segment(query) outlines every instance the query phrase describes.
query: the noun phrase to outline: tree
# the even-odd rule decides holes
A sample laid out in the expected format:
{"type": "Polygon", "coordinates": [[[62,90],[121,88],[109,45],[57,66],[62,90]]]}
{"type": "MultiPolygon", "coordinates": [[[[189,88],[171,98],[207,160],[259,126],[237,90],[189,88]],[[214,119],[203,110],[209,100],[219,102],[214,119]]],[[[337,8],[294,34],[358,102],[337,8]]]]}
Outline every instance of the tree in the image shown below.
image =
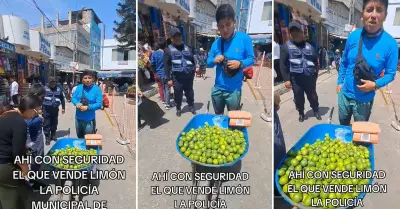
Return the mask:
{"type": "Polygon", "coordinates": [[[120,44],[121,42],[120,48],[134,50],[136,49],[136,0],[125,0],[124,3],[118,3],[118,7],[116,10],[117,14],[121,17],[121,21],[120,22],[114,21],[114,24],[117,26],[113,29],[116,33],[115,37],[120,44]]]}

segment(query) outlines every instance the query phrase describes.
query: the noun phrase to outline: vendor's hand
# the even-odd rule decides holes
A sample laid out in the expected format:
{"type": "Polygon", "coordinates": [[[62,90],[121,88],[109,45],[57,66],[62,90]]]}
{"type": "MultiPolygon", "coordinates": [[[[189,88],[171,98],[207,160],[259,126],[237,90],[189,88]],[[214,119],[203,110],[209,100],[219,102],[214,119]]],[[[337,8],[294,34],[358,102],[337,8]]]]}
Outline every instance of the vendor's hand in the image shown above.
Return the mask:
{"type": "Polygon", "coordinates": [[[214,60],[214,63],[217,64],[221,63],[224,59],[224,56],[222,55],[217,56],[214,60]]]}
{"type": "Polygon", "coordinates": [[[81,106],[80,111],[84,112],[88,110],[88,106],[81,106]]]}
{"type": "Polygon", "coordinates": [[[169,87],[172,87],[173,85],[173,81],[171,80],[169,80],[167,84],[168,84],[169,87]]]}
{"type": "Polygon", "coordinates": [[[241,64],[240,61],[232,60],[230,61],[228,61],[227,65],[229,69],[234,70],[239,69],[241,64]]]}
{"type": "Polygon", "coordinates": [[[290,81],[286,81],[284,84],[285,87],[289,89],[292,88],[292,85],[290,81]]]}
{"type": "Polygon", "coordinates": [[[343,85],[338,85],[336,88],[336,93],[339,94],[341,90],[342,86],[343,85]]]}
{"type": "Polygon", "coordinates": [[[143,95],[143,94],[139,89],[138,91],[137,94],[138,92],[138,96],[140,99],[143,95]]]}
{"type": "Polygon", "coordinates": [[[62,111],[62,114],[65,114],[65,109],[62,109],[61,113],[62,111]]]}
{"type": "Polygon", "coordinates": [[[79,109],[83,106],[81,105],[83,104],[79,103],[75,106],[79,109]]]}
{"type": "Polygon", "coordinates": [[[357,87],[358,87],[360,91],[365,92],[367,92],[374,91],[376,87],[376,83],[372,81],[360,79],[362,80],[360,81],[364,84],[362,85],[357,85],[357,87]]]}

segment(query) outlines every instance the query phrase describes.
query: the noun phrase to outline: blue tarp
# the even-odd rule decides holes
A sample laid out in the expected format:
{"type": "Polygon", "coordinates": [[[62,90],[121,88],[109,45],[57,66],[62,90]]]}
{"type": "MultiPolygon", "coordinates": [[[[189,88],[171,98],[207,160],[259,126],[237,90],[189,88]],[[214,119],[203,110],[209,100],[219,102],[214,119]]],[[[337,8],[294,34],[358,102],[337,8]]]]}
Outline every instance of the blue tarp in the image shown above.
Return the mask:
{"type": "Polygon", "coordinates": [[[270,34],[253,34],[255,35],[250,35],[250,36],[252,40],[253,44],[268,44],[272,42],[272,35],[270,34]]]}
{"type": "Polygon", "coordinates": [[[135,77],[135,71],[98,71],[98,77],[101,78],[119,78],[124,77],[131,78],[135,77]]]}

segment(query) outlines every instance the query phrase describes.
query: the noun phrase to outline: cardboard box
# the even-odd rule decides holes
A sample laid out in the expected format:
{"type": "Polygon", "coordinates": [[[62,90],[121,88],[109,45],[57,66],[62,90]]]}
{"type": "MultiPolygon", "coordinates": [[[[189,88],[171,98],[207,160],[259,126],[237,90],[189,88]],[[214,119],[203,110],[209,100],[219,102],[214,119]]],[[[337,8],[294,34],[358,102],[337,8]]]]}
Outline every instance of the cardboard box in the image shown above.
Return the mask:
{"type": "Polygon", "coordinates": [[[244,127],[250,127],[251,125],[251,120],[249,119],[230,119],[229,124],[229,126],[244,127]]]}
{"type": "Polygon", "coordinates": [[[252,117],[251,113],[244,111],[229,111],[228,113],[228,117],[231,119],[246,119],[251,120],[252,118],[252,117]]]}
{"type": "Polygon", "coordinates": [[[352,125],[353,137],[353,141],[367,143],[378,144],[379,140],[379,134],[381,131],[380,126],[377,124],[369,122],[354,122],[352,125]]]}
{"type": "Polygon", "coordinates": [[[86,136],[85,134],[86,146],[99,146],[100,149],[102,149],[102,135],[98,134],[87,134],[86,136]]]}

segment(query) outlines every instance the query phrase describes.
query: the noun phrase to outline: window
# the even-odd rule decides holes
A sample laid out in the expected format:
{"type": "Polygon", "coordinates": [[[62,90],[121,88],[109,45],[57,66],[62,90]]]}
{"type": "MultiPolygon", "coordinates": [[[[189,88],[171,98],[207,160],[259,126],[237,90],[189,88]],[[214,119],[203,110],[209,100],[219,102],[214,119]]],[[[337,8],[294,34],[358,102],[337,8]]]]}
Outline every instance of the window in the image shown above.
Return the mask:
{"type": "Polygon", "coordinates": [[[112,61],[122,61],[135,60],[135,52],[132,50],[113,49],[112,49],[112,61]]]}
{"type": "Polygon", "coordinates": [[[272,20],[272,1],[268,1],[270,2],[264,2],[264,5],[261,18],[261,21],[267,21],[272,20]]]}
{"type": "Polygon", "coordinates": [[[393,25],[396,26],[400,26],[400,7],[397,7],[396,9],[394,21],[393,25]]]}

